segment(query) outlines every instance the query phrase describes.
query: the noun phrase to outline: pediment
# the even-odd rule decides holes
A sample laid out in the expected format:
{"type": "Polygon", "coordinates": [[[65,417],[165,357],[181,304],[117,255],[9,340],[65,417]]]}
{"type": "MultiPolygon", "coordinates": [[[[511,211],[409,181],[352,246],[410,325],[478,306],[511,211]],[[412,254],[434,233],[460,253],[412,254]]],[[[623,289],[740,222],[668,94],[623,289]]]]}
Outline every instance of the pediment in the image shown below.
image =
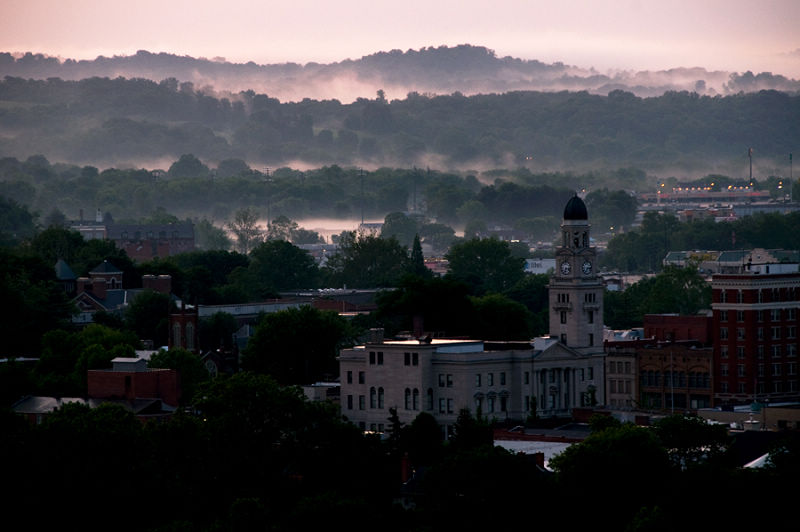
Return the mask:
{"type": "Polygon", "coordinates": [[[559,342],[553,342],[542,350],[538,352],[534,355],[534,359],[541,362],[548,361],[561,361],[568,360],[585,359],[586,356],[578,352],[559,342]]]}

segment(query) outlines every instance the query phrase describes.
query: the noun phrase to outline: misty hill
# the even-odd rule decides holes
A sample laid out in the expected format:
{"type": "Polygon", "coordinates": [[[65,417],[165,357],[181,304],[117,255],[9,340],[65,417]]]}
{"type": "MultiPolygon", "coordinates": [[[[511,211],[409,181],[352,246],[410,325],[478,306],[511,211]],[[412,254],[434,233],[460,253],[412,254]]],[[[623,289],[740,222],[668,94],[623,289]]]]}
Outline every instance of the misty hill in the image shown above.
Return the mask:
{"type": "Polygon", "coordinates": [[[369,97],[382,88],[390,99],[401,98],[410,92],[441,94],[461,93],[467,95],[527,90],[544,91],[586,91],[597,94],[607,94],[614,90],[625,90],[640,96],[657,96],[669,91],[694,91],[701,95],[723,95],[772,89],[789,92],[800,92],[800,82],[769,73],[708,71],[703,68],[680,68],[658,71],[600,73],[593,69],[583,69],[558,63],[546,64],[539,61],[496,56],[493,51],[481,46],[461,45],[422,48],[418,50],[380,52],[357,59],[328,64],[309,63],[304,65],[294,63],[259,65],[252,62],[241,64],[227,62],[222,58],[208,59],[140,51],[131,56],[98,57],[93,60],[61,60],[30,52],[16,58],[8,53],[0,53],[0,75],[37,79],[60,78],[66,80],[78,80],[91,77],[110,77],[143,78],[158,81],[168,78],[225,91],[254,90],[285,101],[299,101],[303,99],[336,99],[350,103],[358,97],[369,97]]]}
{"type": "Polygon", "coordinates": [[[382,92],[372,99],[360,98],[348,105],[331,99],[281,103],[278,99],[249,90],[236,93],[213,91],[171,77],[157,83],[151,80],[95,77],[72,82],[56,78],[41,80],[7,77],[0,82],[0,156],[23,158],[39,153],[51,160],[102,166],[164,168],[181,155],[191,153],[210,165],[234,157],[253,165],[305,165],[430,166],[437,168],[511,168],[525,165],[533,171],[636,167],[655,172],[671,169],[739,175],[745,171],[747,149],[753,147],[755,170],[780,174],[788,155],[800,140],[800,96],[772,90],[713,97],[685,91],[644,98],[618,89],[604,96],[582,92],[515,91],[497,94],[431,96],[412,92],[402,99],[388,100],[382,92]]]}

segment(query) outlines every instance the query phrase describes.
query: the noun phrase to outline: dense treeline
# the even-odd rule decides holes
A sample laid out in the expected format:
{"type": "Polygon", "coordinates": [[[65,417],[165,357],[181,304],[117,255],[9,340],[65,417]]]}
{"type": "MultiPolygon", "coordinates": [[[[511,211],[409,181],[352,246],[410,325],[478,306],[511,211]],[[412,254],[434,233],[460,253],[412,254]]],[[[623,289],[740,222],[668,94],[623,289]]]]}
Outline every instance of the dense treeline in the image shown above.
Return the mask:
{"type": "Polygon", "coordinates": [[[421,165],[436,161],[438,166],[466,166],[475,165],[512,166],[527,164],[539,170],[561,166],[576,168],[637,166],[651,170],[708,168],[707,161],[740,170],[748,146],[770,166],[781,165],[800,134],[800,97],[774,91],[710,97],[687,92],[672,92],[644,99],[618,89],[604,96],[580,92],[511,92],[500,94],[430,96],[411,92],[405,99],[387,100],[381,90],[375,99],[360,98],[347,105],[335,100],[309,100],[287,103],[250,90],[224,96],[172,78],[162,80],[90,78],[77,81],[27,79],[7,77],[0,84],[0,122],[3,126],[0,154],[23,157],[39,153],[51,159],[119,165],[177,157],[191,152],[203,160],[216,162],[235,157],[259,164],[281,165],[300,160],[314,164],[421,165]]]}
{"type": "Polygon", "coordinates": [[[716,222],[712,219],[679,222],[673,214],[645,213],[641,228],[616,236],[609,241],[607,250],[602,256],[602,263],[606,268],[630,272],[652,272],[661,270],[663,260],[669,251],[680,251],[703,250],[718,251],[754,248],[800,250],[800,234],[796,231],[800,220],[800,213],[759,213],[729,222],[716,222]]]}
{"type": "MultiPolygon", "coordinates": [[[[223,227],[245,208],[262,224],[285,216],[294,220],[328,218],[340,220],[391,220],[407,212],[414,226],[409,235],[396,235],[408,247],[416,232],[436,248],[446,250],[449,233],[469,227],[471,235],[497,225],[513,228],[532,241],[551,241],[561,219],[562,208],[570,196],[589,182],[602,181],[610,186],[627,189],[641,187],[646,178],[644,171],[630,168],[586,173],[533,173],[524,169],[459,174],[427,170],[382,168],[372,171],[332,166],[303,171],[286,168],[253,170],[242,159],[226,159],[213,169],[187,153],[169,165],[168,172],[110,169],[52,163],[42,156],[33,156],[23,161],[10,157],[0,159],[0,195],[41,214],[44,226],[56,221],[76,220],[82,211],[86,219],[94,219],[95,210],[111,214],[115,221],[177,222],[179,218],[189,218],[197,224],[198,245],[207,249],[220,246],[219,240],[207,240],[212,226],[223,227]],[[478,177],[492,183],[482,184],[478,177]]],[[[587,194],[593,218],[603,225],[627,226],[634,220],[636,201],[627,191],[598,189],[587,194]]]]}
{"type": "Polygon", "coordinates": [[[712,426],[695,417],[676,415],[655,422],[652,427],[639,427],[605,418],[592,420],[593,433],[582,443],[574,444],[549,462],[554,472],[541,470],[531,457],[493,447],[491,427],[486,419],[461,411],[451,439],[444,443],[433,416],[424,412],[406,426],[392,413],[387,417],[388,437],[381,441],[342,419],[332,404],[308,402],[298,388],[282,387],[267,376],[243,373],[201,385],[193,413],[178,413],[168,421],[142,423],[121,406],[106,404],[94,409],[69,403],[36,426],[6,410],[0,411],[0,450],[5,458],[4,479],[11,488],[6,498],[6,517],[13,522],[24,522],[36,529],[78,524],[85,530],[106,530],[112,521],[116,530],[276,530],[312,530],[347,521],[349,530],[372,530],[380,520],[382,529],[420,531],[453,527],[471,530],[496,526],[499,519],[507,527],[541,526],[587,528],[601,523],[611,528],[630,531],[757,527],[792,528],[790,486],[798,474],[800,450],[796,434],[745,433],[732,440],[723,426],[712,426]],[[756,512],[699,512],[685,498],[699,485],[708,486],[701,498],[710,508],[725,508],[730,490],[713,489],[720,484],[747,495],[756,512]],[[741,469],[742,458],[751,445],[770,452],[771,461],[764,469],[741,469]],[[42,512],[40,499],[30,495],[45,489],[57,493],[42,512]],[[142,500],[151,501],[128,508],[120,518],[120,501],[142,500]],[[415,473],[411,482],[403,484],[403,470],[415,473]],[[521,511],[533,500],[537,511],[521,511]],[[508,511],[487,511],[508,506],[508,511]]]}

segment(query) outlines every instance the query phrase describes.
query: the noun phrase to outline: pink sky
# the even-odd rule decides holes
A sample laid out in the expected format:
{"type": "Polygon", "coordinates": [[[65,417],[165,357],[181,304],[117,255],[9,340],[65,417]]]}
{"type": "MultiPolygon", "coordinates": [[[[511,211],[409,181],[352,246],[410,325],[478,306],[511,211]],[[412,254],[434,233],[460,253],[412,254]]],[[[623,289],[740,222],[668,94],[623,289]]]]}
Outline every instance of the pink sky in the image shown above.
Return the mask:
{"type": "Polygon", "coordinates": [[[800,1],[796,0],[633,0],[553,1],[493,0],[406,0],[399,2],[352,0],[324,1],[299,0],[281,1],[230,0],[221,2],[175,0],[2,0],[0,7],[0,51],[44,53],[65,58],[91,59],[99,55],[129,55],[140,49],[211,58],[220,56],[234,62],[279,63],[333,62],[393,49],[407,50],[430,46],[466,44],[483,45],[496,51],[497,55],[607,69],[661,69],[684,66],[737,71],[767,71],[800,79],[800,1]]]}

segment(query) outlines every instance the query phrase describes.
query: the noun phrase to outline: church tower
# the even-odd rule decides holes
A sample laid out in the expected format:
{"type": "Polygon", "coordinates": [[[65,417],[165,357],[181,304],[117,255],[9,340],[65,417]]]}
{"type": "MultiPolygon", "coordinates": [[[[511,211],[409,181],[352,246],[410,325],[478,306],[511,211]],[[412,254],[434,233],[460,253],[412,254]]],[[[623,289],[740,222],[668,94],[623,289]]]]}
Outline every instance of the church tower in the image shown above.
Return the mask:
{"type": "Polygon", "coordinates": [[[603,337],[603,280],[597,276],[596,257],[596,249],[590,246],[590,227],[586,205],[576,194],[565,206],[561,228],[560,247],[555,251],[556,267],[549,284],[550,334],[568,347],[578,350],[585,348],[590,351],[597,351],[597,347],[602,347],[603,337]]]}

